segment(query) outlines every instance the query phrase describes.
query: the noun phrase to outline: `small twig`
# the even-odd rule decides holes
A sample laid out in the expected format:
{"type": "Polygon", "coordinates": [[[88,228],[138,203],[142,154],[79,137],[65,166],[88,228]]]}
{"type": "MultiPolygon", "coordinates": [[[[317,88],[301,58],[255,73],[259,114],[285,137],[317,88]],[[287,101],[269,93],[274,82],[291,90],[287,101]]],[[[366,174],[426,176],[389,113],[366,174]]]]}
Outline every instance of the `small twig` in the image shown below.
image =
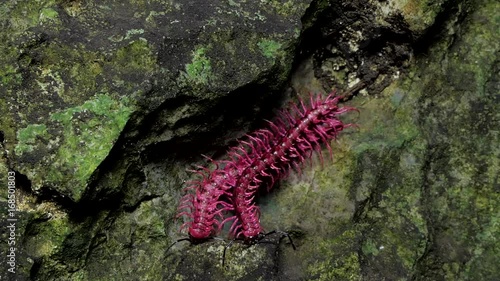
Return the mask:
{"type": "Polygon", "coordinates": [[[355,93],[365,88],[366,85],[365,82],[361,81],[359,82],[350,88],[345,91],[341,96],[342,96],[341,101],[343,101],[344,102],[349,100],[353,97],[355,93]]]}

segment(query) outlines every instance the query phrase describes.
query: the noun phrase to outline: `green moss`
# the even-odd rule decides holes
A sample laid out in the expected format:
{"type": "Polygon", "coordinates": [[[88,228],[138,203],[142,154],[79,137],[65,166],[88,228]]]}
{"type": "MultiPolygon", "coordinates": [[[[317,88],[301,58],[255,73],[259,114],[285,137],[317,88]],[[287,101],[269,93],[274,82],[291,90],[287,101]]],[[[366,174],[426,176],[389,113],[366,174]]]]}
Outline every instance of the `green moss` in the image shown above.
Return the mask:
{"type": "MultiPolygon", "coordinates": [[[[166,212],[171,212],[175,208],[173,198],[166,197],[141,202],[133,212],[123,212],[113,219],[113,224],[104,230],[100,228],[96,228],[100,237],[105,238],[105,243],[97,245],[89,254],[84,271],[88,280],[105,280],[134,279],[135,276],[141,276],[147,280],[172,280],[173,276],[170,278],[160,278],[163,269],[171,274],[174,263],[168,265],[170,267],[165,267],[165,259],[161,258],[166,254],[169,258],[172,253],[172,248],[167,254],[165,251],[171,242],[167,237],[165,226],[165,218],[170,216],[165,216],[165,207],[173,209],[166,212]],[[120,278],[116,278],[116,273],[109,272],[110,267],[114,268],[121,273],[120,278]],[[120,258],[130,256],[133,255],[133,258],[120,258]]],[[[199,248],[193,250],[199,255],[199,248]]]]}
{"type": "MultiPolygon", "coordinates": [[[[156,67],[156,58],[153,54],[152,50],[148,43],[145,39],[139,39],[122,48],[118,49],[114,58],[112,64],[117,67],[121,67],[128,72],[132,73],[138,71],[147,73],[151,73],[156,67]]],[[[130,34],[134,34],[141,31],[134,30],[136,31],[130,30],[131,33],[127,33],[130,37],[130,34]]]]}
{"type": "Polygon", "coordinates": [[[484,97],[485,93],[485,87],[491,75],[490,70],[489,65],[497,59],[497,52],[500,48],[500,44],[498,40],[498,35],[496,28],[500,27],[500,19],[498,15],[498,3],[494,1],[484,1],[484,6],[476,16],[485,20],[483,21],[479,20],[474,24],[468,27],[468,34],[463,39],[463,43],[457,48],[453,58],[453,63],[456,67],[455,71],[474,75],[475,89],[479,96],[484,97]],[[487,23],[489,28],[484,28],[487,23]]]}
{"type": "MultiPolygon", "coordinates": [[[[43,124],[49,134],[37,134],[37,142],[23,136],[37,124],[30,124],[17,133],[20,137],[15,151],[18,156],[26,156],[30,161],[25,163],[31,165],[22,171],[29,176],[35,189],[43,185],[53,186],[59,189],[69,191],[77,199],[91,173],[106,156],[128,119],[132,106],[129,102],[132,98],[118,98],[125,93],[137,94],[137,81],[141,81],[155,70],[156,60],[148,43],[143,40],[137,40],[117,50],[112,58],[105,60],[104,55],[86,50],[83,45],[69,46],[56,42],[38,45],[24,57],[28,62],[34,53],[41,61],[40,66],[34,66],[33,74],[35,78],[25,81],[37,94],[16,96],[17,103],[26,105],[24,114],[31,116],[35,113],[47,122],[43,124]],[[107,95],[107,88],[119,88],[123,93],[112,95],[107,95]]],[[[24,123],[31,121],[22,119],[24,123]]]]}
{"type": "Polygon", "coordinates": [[[174,278],[175,281],[182,281],[186,280],[183,276],[177,273],[174,278]]]}
{"type": "Polygon", "coordinates": [[[128,30],[124,39],[127,40],[131,39],[134,35],[140,35],[144,33],[144,29],[130,29],[132,30],[128,30]]]}
{"type": "Polygon", "coordinates": [[[282,46],[282,44],[274,40],[266,39],[262,39],[257,43],[261,52],[266,58],[275,59],[276,57],[280,52],[280,50],[282,46]]]}
{"type": "Polygon", "coordinates": [[[317,259],[314,263],[308,266],[307,271],[312,276],[309,280],[327,281],[332,280],[360,280],[361,276],[359,260],[357,252],[353,250],[349,250],[349,248],[356,236],[356,231],[346,231],[334,239],[324,240],[320,242],[317,246],[321,254],[321,259],[317,259]]]}
{"type": "Polygon", "coordinates": [[[64,240],[71,231],[72,227],[67,217],[65,216],[58,216],[48,220],[48,221],[31,226],[33,235],[28,238],[26,242],[26,249],[32,256],[37,258],[42,257],[47,257],[61,250],[62,244],[64,240]]]}
{"type": "Polygon", "coordinates": [[[85,271],[81,270],[78,271],[71,274],[70,275],[70,280],[79,281],[85,281],[89,280],[89,278],[85,271]]]}
{"type": "Polygon", "coordinates": [[[68,104],[73,105],[81,103],[95,94],[99,86],[96,82],[102,79],[102,67],[103,55],[89,51],[82,45],[70,46],[55,42],[38,46],[30,55],[34,54],[42,59],[41,66],[32,68],[34,79],[27,82],[32,84],[33,91],[39,91],[38,95],[32,97],[41,100],[37,103],[31,103],[25,102],[38,112],[60,107],[60,104],[53,104],[53,102],[60,98],[68,104]]]}
{"type": "Polygon", "coordinates": [[[67,180],[67,173],[74,175],[68,180],[73,183],[69,185],[74,188],[72,191],[74,198],[79,198],[80,194],[83,190],[89,177],[100,163],[105,158],[124,126],[132,109],[127,99],[123,98],[119,101],[113,99],[109,96],[104,94],[100,94],[95,99],[87,101],[82,105],[51,114],[51,119],[61,124],[64,128],[63,135],[63,140],[59,147],[56,160],[50,168],[46,179],[54,183],[59,183],[67,180]]]}
{"type": "MultiPolygon", "coordinates": [[[[21,75],[17,73],[17,68],[15,68],[12,64],[4,63],[0,67],[0,76],[1,80],[0,82],[4,85],[10,84],[12,80],[20,82],[21,80],[21,75]]],[[[3,61],[5,62],[5,60],[1,60],[3,61]]]]}
{"type": "Polygon", "coordinates": [[[54,15],[55,10],[52,8],[57,4],[57,0],[43,0],[39,1],[24,1],[20,2],[6,1],[0,6],[0,12],[5,11],[10,15],[7,17],[3,17],[9,19],[9,27],[16,32],[22,32],[28,29],[28,28],[33,27],[44,21],[46,19],[51,18],[58,15],[54,15]]]}
{"type": "MultiPolygon", "coordinates": [[[[500,216],[497,211],[485,225],[484,223],[482,231],[477,233],[474,238],[475,240],[480,241],[480,244],[474,249],[472,258],[467,264],[464,275],[471,280],[485,280],[492,276],[496,276],[498,273],[498,268],[494,265],[498,259],[499,255],[497,250],[500,248],[500,243],[498,240],[500,225],[500,216]]],[[[496,199],[490,206],[497,206],[500,201],[500,197],[496,199]]]]}
{"type": "Polygon", "coordinates": [[[57,21],[58,16],[58,12],[52,8],[42,8],[40,12],[40,22],[46,22],[53,21],[57,21]]]}
{"type": "Polygon", "coordinates": [[[17,155],[21,155],[26,152],[30,152],[33,151],[34,146],[39,139],[44,139],[48,136],[47,129],[46,125],[42,124],[31,124],[26,127],[22,129],[18,130],[17,137],[18,142],[16,146],[15,151],[17,155]]]}
{"type": "Polygon", "coordinates": [[[44,185],[49,185],[65,190],[65,194],[71,196],[73,200],[78,200],[86,185],[87,180],[108,153],[127,121],[132,108],[128,98],[116,100],[105,94],[101,94],[92,99],[87,101],[80,106],[73,107],[50,114],[50,121],[45,124],[31,124],[19,130],[17,134],[18,142],[15,149],[16,155],[20,157],[28,153],[27,157],[36,157],[43,169],[39,170],[31,170],[27,172],[33,183],[34,188],[44,185]]]}
{"type": "Polygon", "coordinates": [[[165,235],[165,222],[162,215],[162,212],[164,209],[157,199],[156,201],[150,201],[141,203],[140,208],[137,209],[133,216],[136,223],[138,227],[137,230],[143,232],[137,234],[146,237],[155,237],[165,235]]]}
{"type": "MultiPolygon", "coordinates": [[[[0,30],[0,45],[7,41],[5,52],[0,55],[0,79],[7,92],[7,99],[0,99],[0,111],[9,113],[0,116],[0,126],[5,129],[6,138],[13,144],[18,143],[12,149],[20,159],[18,169],[32,180],[33,188],[37,189],[45,185],[76,196],[85,188],[85,183],[88,177],[108,153],[128,118],[132,108],[129,101],[142,92],[143,86],[138,86],[154,72],[157,66],[154,52],[146,40],[140,39],[119,48],[106,50],[106,54],[100,51],[90,51],[84,43],[65,44],[64,34],[55,37],[51,40],[41,42],[37,36],[28,33],[19,38],[16,32],[4,33],[0,30]],[[97,93],[109,93],[109,88],[118,93],[106,98],[97,93]],[[27,78],[23,82],[21,74],[17,72],[21,66],[27,78]],[[23,87],[24,91],[18,91],[16,87],[23,87]],[[40,125],[45,127],[44,131],[39,130],[40,125]],[[21,43],[12,44],[12,39],[21,43]],[[20,120],[13,125],[11,120],[20,120]],[[15,111],[22,106],[23,111],[15,111]],[[118,96],[129,96],[122,99],[118,96]],[[74,188],[79,191],[69,191],[74,188]]],[[[17,5],[1,4],[0,13],[8,14],[21,30],[21,24],[27,24],[24,19],[18,18],[16,12],[21,10],[29,17],[31,12],[38,15],[45,28],[53,27],[58,23],[59,11],[50,1],[38,1],[29,5],[25,3],[17,5]]],[[[140,35],[141,30],[132,30],[126,34],[131,37],[140,35]]]]}
{"type": "MultiPolygon", "coordinates": [[[[266,259],[265,252],[262,247],[255,246],[246,248],[238,246],[231,248],[227,253],[226,266],[225,273],[225,277],[230,280],[237,280],[243,278],[247,274],[253,271],[257,270],[262,263],[271,262],[271,261],[266,259]]],[[[217,247],[217,254],[221,255],[220,254],[225,246],[221,245],[217,247]]]]}
{"type": "Polygon", "coordinates": [[[373,240],[369,238],[370,239],[365,240],[362,245],[362,251],[365,256],[371,255],[376,256],[379,254],[379,249],[373,240]]]}
{"type": "Polygon", "coordinates": [[[210,60],[206,57],[207,47],[198,47],[192,54],[193,58],[191,63],[185,65],[185,79],[189,82],[197,84],[204,84],[208,83],[212,74],[211,71],[211,64],[210,60]]]}
{"type": "MultiPolygon", "coordinates": [[[[17,73],[18,67],[17,62],[17,58],[19,55],[19,50],[10,42],[15,36],[18,31],[13,31],[12,28],[7,28],[4,26],[0,32],[0,48],[3,52],[0,52],[0,85],[7,90],[12,82],[19,84],[22,79],[20,73],[17,73]]],[[[9,24],[14,24],[10,22],[17,19],[12,17],[10,13],[15,7],[10,6],[13,5],[11,1],[6,1],[0,5],[0,18],[5,19],[9,19],[9,24]]],[[[1,111],[4,112],[9,112],[7,111],[1,111]]]]}

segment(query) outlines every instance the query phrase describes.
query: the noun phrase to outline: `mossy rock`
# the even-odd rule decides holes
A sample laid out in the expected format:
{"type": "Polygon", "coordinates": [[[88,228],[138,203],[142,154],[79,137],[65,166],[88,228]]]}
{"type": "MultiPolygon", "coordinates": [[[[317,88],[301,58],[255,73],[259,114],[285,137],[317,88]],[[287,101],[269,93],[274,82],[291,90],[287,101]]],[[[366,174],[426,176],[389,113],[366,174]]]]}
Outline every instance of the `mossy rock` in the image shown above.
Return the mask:
{"type": "MultiPolygon", "coordinates": [[[[42,195],[46,189],[76,203],[93,194],[92,181],[100,176],[98,168],[108,156],[129,123],[131,134],[152,111],[156,115],[165,110],[163,119],[157,121],[169,126],[169,122],[203,113],[204,100],[216,100],[245,85],[266,84],[262,89],[275,89],[287,79],[300,25],[300,18],[310,1],[289,1],[290,10],[272,1],[255,4],[235,2],[229,6],[223,1],[186,4],[161,1],[132,1],[125,7],[119,3],[107,2],[98,5],[59,1],[22,2],[1,4],[0,12],[9,22],[0,33],[2,53],[0,57],[2,89],[0,126],[5,137],[12,168],[28,177],[32,190],[42,195]],[[193,100],[190,112],[180,117],[169,105],[187,97],[193,100]]],[[[103,193],[116,194],[123,178],[116,179],[103,193]]],[[[166,140],[158,137],[146,138],[145,145],[166,140]]],[[[145,150],[139,146],[135,151],[145,150]]]]}
{"type": "MultiPolygon", "coordinates": [[[[359,128],[347,130],[332,144],[334,160],[321,165],[318,159],[283,181],[269,194],[258,197],[264,229],[289,231],[297,250],[281,235],[270,235],[260,244],[248,246],[236,243],[227,249],[224,267],[221,260],[226,242],[215,240],[196,245],[179,243],[169,248],[180,236],[177,232],[182,222],[174,219],[183,184],[191,176],[184,170],[204,161],[196,155],[210,150],[217,156],[228,142],[222,139],[241,136],[258,111],[272,111],[272,106],[262,109],[281,90],[288,77],[303,18],[305,27],[314,26],[314,19],[331,4],[343,6],[337,1],[237,1],[188,4],[165,1],[129,1],[128,5],[106,2],[101,5],[83,5],[77,1],[39,1],[35,3],[1,4],[0,14],[12,18],[9,27],[1,31],[0,71],[2,86],[0,126],[4,137],[0,172],[15,168],[22,177],[18,191],[24,196],[20,208],[22,244],[19,280],[329,280],[493,280],[497,275],[498,203],[498,112],[497,81],[498,23],[493,12],[499,9],[496,1],[437,1],[377,1],[378,5],[395,5],[395,17],[379,14],[390,30],[403,30],[418,38],[430,28],[441,31],[425,51],[420,44],[408,70],[378,95],[360,94],[348,103],[361,111],[344,116],[344,121],[358,124],[359,128]],[[408,26],[399,21],[391,22],[401,12],[408,26]],[[449,11],[449,17],[438,17],[449,11]]],[[[364,1],[351,1],[348,7],[363,7],[364,1]]],[[[355,38],[357,24],[347,37],[355,38]]],[[[0,207],[5,208],[5,195],[1,196],[0,207]]]]}

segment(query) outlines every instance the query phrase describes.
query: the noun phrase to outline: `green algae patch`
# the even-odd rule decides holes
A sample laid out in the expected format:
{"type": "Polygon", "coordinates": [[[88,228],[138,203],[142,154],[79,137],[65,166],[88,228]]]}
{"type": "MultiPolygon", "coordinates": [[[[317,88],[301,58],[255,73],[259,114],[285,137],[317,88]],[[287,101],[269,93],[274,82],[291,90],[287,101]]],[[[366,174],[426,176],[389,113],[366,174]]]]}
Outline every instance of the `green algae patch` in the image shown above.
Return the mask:
{"type": "Polygon", "coordinates": [[[12,1],[5,1],[5,3],[0,6],[1,9],[0,14],[1,15],[3,11],[8,11],[11,16],[7,18],[9,23],[9,28],[18,32],[26,30],[31,27],[33,27],[45,21],[55,20],[58,15],[54,8],[58,1],[54,0],[43,0],[39,1],[22,1],[18,2],[12,1]]]}
{"type": "Polygon", "coordinates": [[[31,180],[33,189],[38,190],[44,187],[55,190],[77,201],[86,187],[86,182],[100,163],[107,155],[134,109],[132,102],[143,93],[156,66],[156,58],[150,45],[144,40],[136,40],[116,49],[111,49],[108,54],[97,51],[81,43],[65,44],[63,37],[40,43],[35,39],[22,44],[32,44],[29,49],[25,49],[18,61],[26,69],[23,84],[26,89],[21,91],[15,90],[16,76],[6,75],[9,85],[6,99],[0,100],[0,108],[6,108],[8,113],[0,118],[1,125],[6,126],[6,137],[13,146],[17,170],[24,174],[31,180]],[[13,126],[11,120],[18,120],[13,126]]]}
{"type": "Polygon", "coordinates": [[[280,51],[282,44],[274,40],[267,39],[263,39],[257,43],[259,48],[263,55],[267,58],[273,59],[277,56],[280,51]]]}
{"type": "MultiPolygon", "coordinates": [[[[425,253],[429,231],[425,214],[427,210],[422,204],[422,187],[424,183],[425,157],[427,145],[422,128],[414,117],[417,112],[416,108],[419,100],[405,84],[394,83],[378,97],[355,100],[353,106],[360,110],[360,114],[351,121],[361,126],[358,130],[343,138],[351,149],[347,156],[354,164],[349,166],[352,171],[351,194],[358,207],[353,217],[358,223],[352,228],[357,230],[356,247],[360,249],[358,253],[364,278],[373,279],[385,277],[392,280],[409,277],[414,271],[414,262],[425,253]]],[[[351,120],[352,116],[346,116],[351,120]]]]}
{"type": "Polygon", "coordinates": [[[58,12],[52,8],[43,8],[40,12],[40,18],[39,18],[41,23],[46,22],[55,21],[53,22],[57,21],[58,17],[58,12]]]}
{"type": "MultiPolygon", "coordinates": [[[[122,72],[123,70],[125,74],[144,73],[152,73],[156,68],[156,57],[154,56],[152,48],[149,44],[146,39],[140,38],[117,50],[112,62],[115,67],[120,67],[122,72]]],[[[140,30],[129,30],[126,35],[129,37],[134,34],[142,34],[140,30]]]]}
{"type": "Polygon", "coordinates": [[[55,113],[50,116],[51,120],[57,122],[63,126],[63,137],[57,153],[56,159],[52,164],[48,172],[46,180],[55,184],[65,182],[65,186],[74,186],[70,192],[73,199],[79,199],[89,177],[108,154],[111,148],[121,132],[127,121],[132,109],[128,104],[127,99],[123,98],[119,101],[113,99],[107,95],[101,94],[94,99],[87,101],[83,105],[71,108],[55,113]],[[68,178],[69,173],[74,176],[68,178]]]}
{"type": "Polygon", "coordinates": [[[307,267],[307,272],[311,276],[308,280],[326,281],[331,280],[349,280],[356,281],[361,279],[360,261],[356,250],[351,248],[355,241],[357,235],[355,230],[351,230],[344,232],[340,235],[332,239],[323,240],[318,243],[315,250],[322,256],[307,267]]]}
{"type": "Polygon", "coordinates": [[[26,127],[18,131],[17,135],[18,143],[15,149],[16,155],[21,155],[26,152],[30,152],[33,151],[34,146],[36,143],[38,138],[43,138],[43,139],[47,138],[48,134],[47,132],[47,128],[45,124],[31,124],[26,127]]]}
{"type": "Polygon", "coordinates": [[[199,47],[193,51],[192,56],[192,62],[185,65],[185,70],[184,77],[188,82],[193,83],[197,85],[202,85],[208,83],[212,74],[212,70],[210,60],[206,57],[207,47],[199,47]]]}
{"type": "Polygon", "coordinates": [[[54,187],[75,201],[79,200],[88,180],[91,175],[108,154],[111,148],[123,129],[133,109],[128,98],[115,99],[105,94],[99,94],[93,99],[87,101],[79,106],[69,108],[50,114],[50,121],[46,124],[32,124],[18,130],[17,136],[18,142],[15,148],[16,155],[25,162],[37,158],[46,169],[37,171],[31,170],[26,172],[30,178],[35,189],[45,185],[54,187]]]}
{"type": "Polygon", "coordinates": [[[62,214],[41,223],[33,223],[30,227],[31,237],[25,241],[27,249],[33,257],[38,258],[46,256],[50,256],[61,250],[61,246],[64,240],[71,232],[72,227],[67,216],[62,214]]]}

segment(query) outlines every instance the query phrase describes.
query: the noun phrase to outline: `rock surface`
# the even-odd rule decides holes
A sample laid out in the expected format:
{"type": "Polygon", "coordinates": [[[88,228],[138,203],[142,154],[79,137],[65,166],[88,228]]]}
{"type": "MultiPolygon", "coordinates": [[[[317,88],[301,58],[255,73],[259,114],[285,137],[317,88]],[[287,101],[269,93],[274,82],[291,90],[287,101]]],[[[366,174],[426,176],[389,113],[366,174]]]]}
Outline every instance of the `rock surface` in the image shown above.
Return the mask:
{"type": "MultiPolygon", "coordinates": [[[[0,140],[1,144],[0,181],[6,183],[9,169],[16,171],[17,195],[16,280],[492,280],[499,275],[496,265],[498,253],[499,158],[500,102],[498,76],[498,2],[489,0],[463,1],[310,1],[173,1],[103,1],[100,5],[85,2],[47,0],[0,3],[1,28],[0,53],[0,140]],[[298,250],[294,251],[287,239],[269,234],[264,243],[248,246],[235,243],[228,248],[222,265],[225,242],[215,240],[197,245],[177,244],[166,250],[178,237],[179,222],[173,219],[184,181],[192,176],[184,170],[202,162],[201,153],[220,158],[234,139],[264,124],[260,119],[273,117],[273,111],[290,99],[290,91],[307,98],[308,92],[324,92],[335,88],[346,89],[362,80],[368,87],[347,103],[361,111],[344,118],[359,125],[359,129],[347,130],[334,145],[334,160],[321,165],[317,159],[258,199],[264,229],[289,231],[298,250]]],[[[7,248],[7,188],[1,190],[2,248],[7,248]]],[[[14,277],[2,266],[0,276],[14,277]]]]}

